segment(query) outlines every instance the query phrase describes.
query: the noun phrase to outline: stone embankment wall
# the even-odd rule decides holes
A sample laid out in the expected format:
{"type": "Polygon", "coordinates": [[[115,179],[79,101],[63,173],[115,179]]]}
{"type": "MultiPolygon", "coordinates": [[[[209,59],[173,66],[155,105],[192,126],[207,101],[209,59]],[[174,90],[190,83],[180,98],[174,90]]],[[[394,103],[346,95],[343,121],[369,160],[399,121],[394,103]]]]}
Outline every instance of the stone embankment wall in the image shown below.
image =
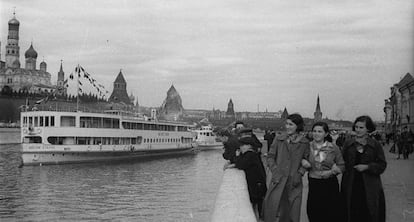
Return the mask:
{"type": "Polygon", "coordinates": [[[218,194],[216,198],[215,208],[212,217],[212,222],[252,222],[257,221],[250,201],[248,192],[247,183],[244,171],[236,169],[228,169],[224,171],[222,183],[219,190],[218,194]]]}

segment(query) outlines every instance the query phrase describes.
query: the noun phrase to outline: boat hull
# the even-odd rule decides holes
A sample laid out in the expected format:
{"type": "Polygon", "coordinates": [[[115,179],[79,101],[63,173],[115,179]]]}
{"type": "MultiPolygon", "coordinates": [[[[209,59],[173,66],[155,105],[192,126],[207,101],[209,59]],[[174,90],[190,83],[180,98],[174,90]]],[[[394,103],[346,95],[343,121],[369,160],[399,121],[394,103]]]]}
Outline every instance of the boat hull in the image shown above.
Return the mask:
{"type": "Polygon", "coordinates": [[[23,152],[22,157],[23,165],[40,165],[63,164],[81,163],[94,162],[109,161],[130,160],[148,157],[167,156],[171,155],[175,155],[194,154],[196,151],[196,149],[191,147],[190,148],[172,149],[157,150],[145,151],[108,151],[96,152],[92,151],[80,152],[61,152],[57,151],[41,152],[23,152]]]}

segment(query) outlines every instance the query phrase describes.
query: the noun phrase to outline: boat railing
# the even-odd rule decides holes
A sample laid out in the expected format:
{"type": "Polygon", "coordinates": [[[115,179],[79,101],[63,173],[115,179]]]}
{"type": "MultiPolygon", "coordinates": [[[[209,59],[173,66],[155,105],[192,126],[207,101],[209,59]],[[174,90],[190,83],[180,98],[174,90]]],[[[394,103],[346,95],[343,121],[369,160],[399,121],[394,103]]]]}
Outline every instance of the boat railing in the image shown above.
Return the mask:
{"type": "Polygon", "coordinates": [[[145,120],[149,122],[169,123],[176,124],[188,125],[188,122],[172,121],[164,120],[152,119],[143,115],[139,113],[129,112],[121,110],[104,110],[94,109],[87,107],[83,106],[79,106],[78,108],[72,106],[54,105],[56,106],[50,105],[34,105],[36,106],[27,107],[23,107],[21,108],[21,112],[28,112],[43,111],[66,112],[80,112],[91,113],[110,114],[120,116],[123,118],[121,119],[130,120],[145,120]]]}
{"type": "Polygon", "coordinates": [[[104,113],[104,111],[103,110],[95,109],[87,108],[89,107],[79,106],[78,108],[71,106],[64,106],[42,105],[34,105],[36,106],[28,107],[22,107],[21,111],[23,112],[40,111],[47,111],[66,112],[79,112],[98,113],[104,113]]]}

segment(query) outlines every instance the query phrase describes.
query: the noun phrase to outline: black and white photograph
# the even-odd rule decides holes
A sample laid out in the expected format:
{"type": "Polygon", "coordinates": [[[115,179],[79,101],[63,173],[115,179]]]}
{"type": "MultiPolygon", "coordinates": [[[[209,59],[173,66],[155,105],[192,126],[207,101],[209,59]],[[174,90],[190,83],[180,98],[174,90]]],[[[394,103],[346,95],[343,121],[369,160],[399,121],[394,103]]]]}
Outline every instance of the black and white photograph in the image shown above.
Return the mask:
{"type": "Polygon", "coordinates": [[[350,1],[210,0],[76,0],[64,1],[42,0],[0,0],[0,221],[58,221],[277,222],[414,222],[414,1],[380,0],[350,1]]]}

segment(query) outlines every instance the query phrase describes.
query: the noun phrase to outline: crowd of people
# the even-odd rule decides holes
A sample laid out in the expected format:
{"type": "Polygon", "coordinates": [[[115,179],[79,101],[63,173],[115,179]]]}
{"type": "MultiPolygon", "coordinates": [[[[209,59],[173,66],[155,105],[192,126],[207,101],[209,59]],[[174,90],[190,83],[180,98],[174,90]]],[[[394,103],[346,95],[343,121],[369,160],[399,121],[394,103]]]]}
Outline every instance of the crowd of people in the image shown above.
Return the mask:
{"type": "Polygon", "coordinates": [[[374,123],[369,116],[360,116],[353,122],[353,134],[339,135],[336,141],[332,141],[328,124],[324,122],[317,122],[313,124],[310,135],[304,133],[304,122],[302,116],[296,113],[288,116],[283,133],[266,132],[264,138],[268,143],[268,149],[263,162],[261,152],[262,145],[250,128],[246,128],[242,122],[236,122],[233,130],[220,133],[225,138],[223,158],[227,160],[224,169],[235,167],[245,171],[251,203],[257,217],[266,222],[300,222],[303,186],[302,177],[307,173],[309,184],[309,189],[306,207],[307,215],[310,222],[338,221],[349,222],[380,222],[385,221],[385,198],[380,175],[385,171],[387,164],[381,143],[372,135],[376,128],[374,123]],[[342,174],[341,187],[338,178],[338,174],[342,174]]]}
{"type": "Polygon", "coordinates": [[[414,133],[407,127],[403,127],[402,132],[400,131],[396,131],[396,133],[392,133],[386,134],[385,142],[383,143],[390,144],[392,139],[393,144],[391,147],[390,152],[398,155],[396,159],[400,159],[401,154],[402,155],[404,159],[408,159],[410,154],[413,153],[414,149],[413,147],[414,145],[414,133]]]}

